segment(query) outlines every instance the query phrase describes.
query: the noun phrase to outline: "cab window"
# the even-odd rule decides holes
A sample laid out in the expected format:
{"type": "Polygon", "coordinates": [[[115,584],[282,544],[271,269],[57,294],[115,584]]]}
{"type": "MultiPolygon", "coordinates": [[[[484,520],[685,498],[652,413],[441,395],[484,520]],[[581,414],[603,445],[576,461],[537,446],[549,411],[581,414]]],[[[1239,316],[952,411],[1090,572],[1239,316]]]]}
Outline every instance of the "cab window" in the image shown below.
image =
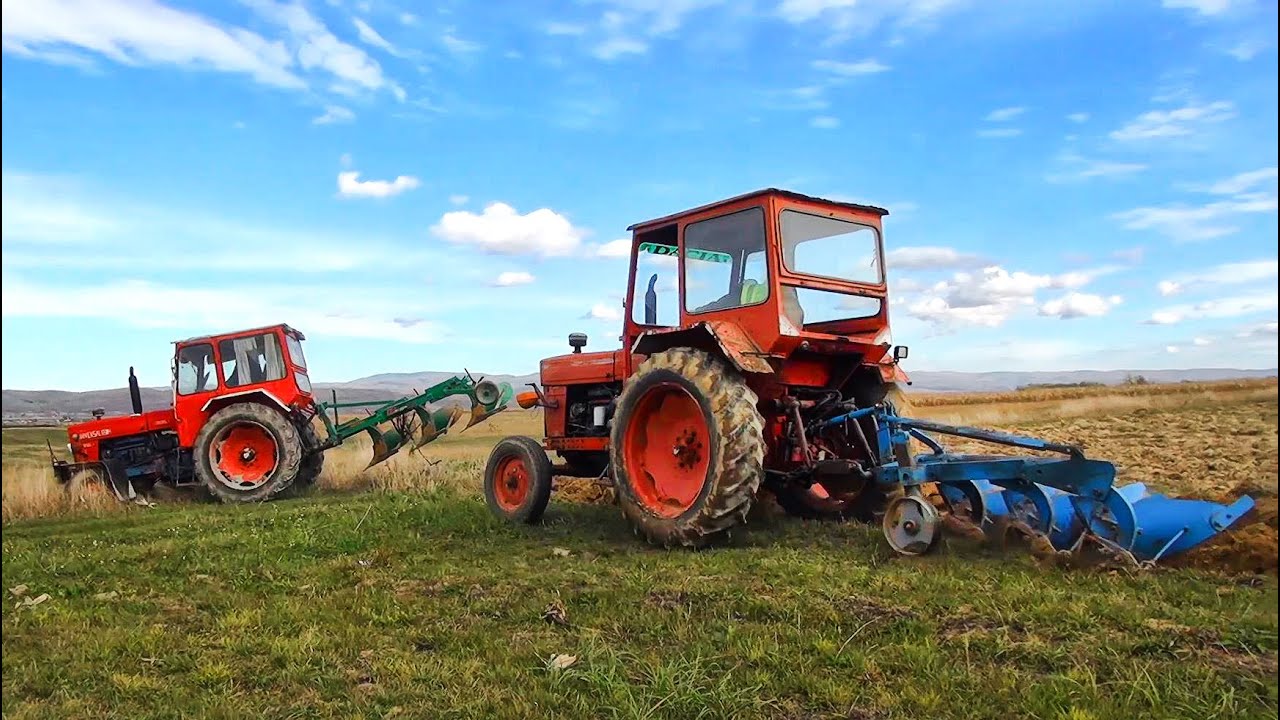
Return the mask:
{"type": "Polygon", "coordinates": [[[184,347],[179,350],[175,367],[177,394],[186,395],[217,390],[218,380],[212,345],[202,343],[184,347]]]}
{"type": "Polygon", "coordinates": [[[282,379],[286,374],[280,346],[277,336],[272,332],[247,337],[222,340],[219,344],[219,352],[221,357],[226,387],[230,388],[282,379]]]}
{"type": "Polygon", "coordinates": [[[758,304],[768,299],[767,264],[765,260],[765,216],[762,208],[755,207],[689,224],[684,228],[684,287],[686,312],[699,313],[758,304]]]}

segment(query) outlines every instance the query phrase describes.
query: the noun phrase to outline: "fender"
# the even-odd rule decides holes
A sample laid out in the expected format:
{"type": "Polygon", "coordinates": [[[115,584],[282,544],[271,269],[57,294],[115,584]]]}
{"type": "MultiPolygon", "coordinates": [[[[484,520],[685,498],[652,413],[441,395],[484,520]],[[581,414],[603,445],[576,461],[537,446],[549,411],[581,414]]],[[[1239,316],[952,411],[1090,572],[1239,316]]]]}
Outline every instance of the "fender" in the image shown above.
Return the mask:
{"type": "Polygon", "coordinates": [[[223,402],[234,399],[243,400],[248,400],[250,396],[256,395],[268,400],[283,412],[287,414],[291,411],[281,400],[272,393],[264,389],[258,388],[217,396],[209,399],[201,408],[201,412],[209,412],[212,406],[220,407],[231,403],[223,402]]]}
{"type": "Polygon", "coordinates": [[[773,374],[775,370],[766,359],[771,355],[762,351],[736,322],[715,320],[700,322],[687,328],[674,328],[648,331],[640,335],[633,344],[631,351],[636,354],[647,355],[675,347],[692,347],[711,352],[717,352],[729,360],[738,371],[746,373],[773,374]]]}

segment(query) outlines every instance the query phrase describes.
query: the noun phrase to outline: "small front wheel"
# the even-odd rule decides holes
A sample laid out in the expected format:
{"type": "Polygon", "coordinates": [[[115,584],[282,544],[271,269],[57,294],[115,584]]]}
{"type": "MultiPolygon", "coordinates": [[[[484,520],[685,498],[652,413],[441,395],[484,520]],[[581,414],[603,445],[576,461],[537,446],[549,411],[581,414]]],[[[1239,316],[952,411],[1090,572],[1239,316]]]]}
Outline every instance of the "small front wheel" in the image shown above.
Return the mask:
{"type": "Polygon", "coordinates": [[[510,436],[497,443],[491,453],[485,469],[484,488],[487,505],[494,515],[506,521],[533,524],[540,520],[548,503],[552,487],[552,468],[546,453],[536,440],[522,436],[510,436]]]}

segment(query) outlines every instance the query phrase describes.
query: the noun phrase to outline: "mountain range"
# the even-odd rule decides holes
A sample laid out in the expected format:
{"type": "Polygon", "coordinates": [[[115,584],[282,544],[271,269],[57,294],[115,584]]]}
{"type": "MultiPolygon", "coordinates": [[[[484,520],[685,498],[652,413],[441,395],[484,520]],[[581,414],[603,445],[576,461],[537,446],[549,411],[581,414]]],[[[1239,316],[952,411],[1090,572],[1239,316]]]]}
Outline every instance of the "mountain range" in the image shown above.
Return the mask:
{"type": "MultiPolygon", "coordinates": [[[[926,392],[992,392],[1012,390],[1028,385],[1089,383],[1120,384],[1132,376],[1141,376],[1150,382],[1157,383],[1275,377],[1277,369],[1200,368],[1185,370],[1144,370],[996,372],[911,371],[912,390],[926,392]]],[[[8,423],[29,423],[88,418],[96,407],[111,415],[131,413],[127,388],[122,388],[77,392],[53,390],[2,390],[3,419],[8,423]]],[[[345,402],[366,402],[392,399],[416,393],[461,372],[423,371],[408,373],[383,373],[341,383],[316,383],[314,388],[317,399],[328,400],[336,393],[338,400],[345,402]]],[[[142,387],[141,392],[144,410],[171,406],[171,389],[166,387],[142,387]]],[[[538,379],[537,374],[484,376],[499,382],[509,382],[519,392],[538,379]]]]}

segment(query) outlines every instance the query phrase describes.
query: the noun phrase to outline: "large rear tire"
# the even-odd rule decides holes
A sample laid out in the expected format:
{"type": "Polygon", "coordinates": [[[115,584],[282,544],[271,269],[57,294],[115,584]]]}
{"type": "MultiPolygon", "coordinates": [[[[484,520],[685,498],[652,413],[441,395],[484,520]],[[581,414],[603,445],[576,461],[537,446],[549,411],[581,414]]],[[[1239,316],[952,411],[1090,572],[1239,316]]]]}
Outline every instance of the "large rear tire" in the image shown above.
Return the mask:
{"type": "Polygon", "coordinates": [[[197,436],[193,456],[197,476],[212,495],[223,502],[258,502],[268,500],[289,488],[298,477],[303,459],[304,451],[298,428],[285,414],[272,407],[252,402],[243,402],[224,407],[209,418],[197,436]]]}
{"type": "Polygon", "coordinates": [[[720,359],[700,350],[676,348],[653,354],[640,365],[626,383],[619,398],[611,432],[610,459],[622,512],[638,533],[652,543],[665,546],[702,547],[723,537],[730,529],[745,522],[763,477],[763,420],[757,408],[758,399],[742,377],[720,359]]]}
{"type": "Polygon", "coordinates": [[[285,493],[290,497],[298,497],[304,495],[313,489],[323,470],[324,462],[324,453],[320,449],[321,441],[313,423],[308,420],[299,424],[299,433],[303,446],[304,455],[299,467],[298,475],[285,493]]]}

